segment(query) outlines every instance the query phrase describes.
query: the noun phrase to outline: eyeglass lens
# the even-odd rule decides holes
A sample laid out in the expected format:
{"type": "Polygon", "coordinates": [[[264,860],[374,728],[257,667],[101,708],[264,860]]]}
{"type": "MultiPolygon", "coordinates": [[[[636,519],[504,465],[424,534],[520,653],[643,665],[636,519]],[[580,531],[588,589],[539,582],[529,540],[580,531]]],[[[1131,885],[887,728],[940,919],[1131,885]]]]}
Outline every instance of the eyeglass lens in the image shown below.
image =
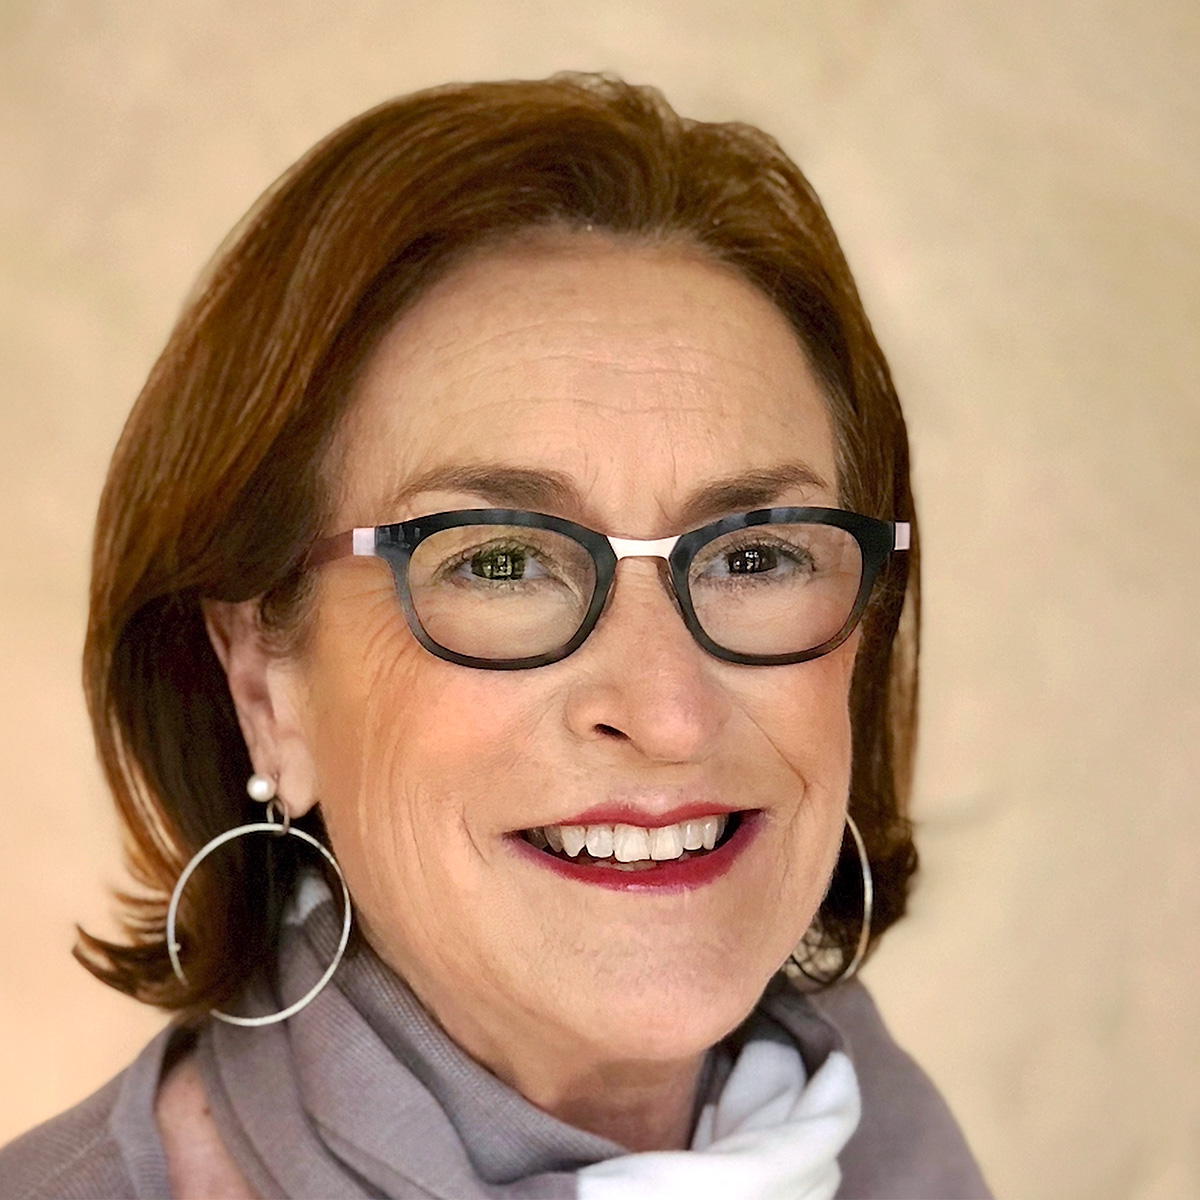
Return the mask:
{"type": "MultiPolygon", "coordinates": [[[[415,614],[430,638],[452,652],[481,659],[517,659],[551,653],[572,640],[586,618],[597,586],[598,570],[590,550],[570,536],[553,530],[527,526],[471,525],[448,528],[428,536],[411,552],[407,584],[415,614]]],[[[698,623],[713,643],[736,654],[787,655],[817,648],[838,633],[853,610],[864,570],[859,544],[852,534],[834,525],[798,523],[761,525],[727,532],[699,547],[687,572],[687,587],[698,623]]]]}

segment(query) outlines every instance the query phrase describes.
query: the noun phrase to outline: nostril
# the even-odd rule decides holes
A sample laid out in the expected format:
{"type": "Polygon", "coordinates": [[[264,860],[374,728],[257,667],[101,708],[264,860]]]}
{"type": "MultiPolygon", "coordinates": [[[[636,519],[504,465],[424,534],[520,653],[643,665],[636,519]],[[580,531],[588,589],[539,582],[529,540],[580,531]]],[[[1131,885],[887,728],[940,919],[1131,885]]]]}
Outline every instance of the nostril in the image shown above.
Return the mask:
{"type": "Polygon", "coordinates": [[[607,724],[600,723],[595,726],[597,732],[606,737],[622,740],[627,740],[627,735],[615,727],[607,724]]]}

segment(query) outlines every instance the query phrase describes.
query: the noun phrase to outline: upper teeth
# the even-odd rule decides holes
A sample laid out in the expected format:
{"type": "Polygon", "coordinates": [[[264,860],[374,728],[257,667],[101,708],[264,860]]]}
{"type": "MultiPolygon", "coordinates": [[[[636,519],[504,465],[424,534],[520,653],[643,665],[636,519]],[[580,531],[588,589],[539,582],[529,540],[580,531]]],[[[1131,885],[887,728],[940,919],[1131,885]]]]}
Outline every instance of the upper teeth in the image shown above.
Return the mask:
{"type": "Polygon", "coordinates": [[[629,863],[644,860],[666,861],[679,858],[686,850],[712,850],[728,824],[728,815],[715,815],[661,827],[650,828],[626,824],[568,825],[550,825],[528,831],[529,840],[540,846],[549,845],[551,849],[576,857],[585,849],[594,858],[614,857],[618,862],[629,863]]]}

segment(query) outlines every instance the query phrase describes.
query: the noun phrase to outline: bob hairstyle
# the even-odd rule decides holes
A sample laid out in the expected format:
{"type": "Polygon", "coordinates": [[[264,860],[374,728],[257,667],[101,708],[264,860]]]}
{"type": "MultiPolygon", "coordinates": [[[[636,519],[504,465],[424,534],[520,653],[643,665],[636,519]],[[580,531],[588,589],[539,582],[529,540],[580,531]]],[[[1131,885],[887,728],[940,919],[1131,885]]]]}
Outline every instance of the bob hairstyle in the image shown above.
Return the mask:
{"type": "MultiPolygon", "coordinates": [[[[209,839],[261,812],[244,791],[251,766],[224,675],[207,636],[201,602],[257,600],[261,627],[283,654],[302,652],[309,595],[308,550],[329,529],[331,447],[365,361],[391,324],[458,261],[530,232],[596,229],[627,240],[675,244],[735,268],[782,310],[805,349],[829,405],[835,434],[840,502],[865,514],[912,523],[912,549],[888,562],[867,612],[850,693],[853,757],[850,808],[865,838],[875,883],[874,941],[903,914],[916,860],[907,813],[915,738],[918,634],[918,545],[906,432],[897,396],[834,233],[810,184],[772,139],[750,125],[701,123],[679,117],[657,91],[604,76],[568,74],[541,81],[451,85],[386,102],[330,134],[268,190],[209,265],[148,378],[116,448],[98,512],[83,676],[100,758],[124,823],[135,891],[119,893],[128,945],[104,941],[81,931],[75,954],[92,973],[118,990],[193,1018],[229,1001],[273,956],[283,905],[301,861],[290,856],[296,839],[240,839],[206,860],[186,889],[177,922],[189,982],[172,974],[165,940],[166,901],[186,861],[209,839]]],[[[827,896],[805,941],[815,961],[836,971],[854,951],[863,903],[855,850],[847,838],[827,896]]],[[[317,808],[298,823],[327,843],[317,808]]]]}

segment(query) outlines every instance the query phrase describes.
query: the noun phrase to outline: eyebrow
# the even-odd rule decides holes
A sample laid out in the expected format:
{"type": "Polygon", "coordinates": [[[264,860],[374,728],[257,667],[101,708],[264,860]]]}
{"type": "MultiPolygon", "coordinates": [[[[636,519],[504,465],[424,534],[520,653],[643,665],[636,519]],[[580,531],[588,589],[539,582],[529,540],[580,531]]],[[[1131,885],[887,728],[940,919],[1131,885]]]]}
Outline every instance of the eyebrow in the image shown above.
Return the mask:
{"type": "Polygon", "coordinates": [[[536,510],[550,508],[579,510],[584,507],[581,493],[569,476],[559,472],[515,467],[499,464],[464,465],[435,468],[410,481],[389,496],[389,504],[398,509],[408,506],[417,495],[433,491],[461,492],[474,495],[496,506],[536,510]]]}
{"type": "MultiPolygon", "coordinates": [[[[589,507],[575,480],[562,472],[515,467],[503,464],[461,464],[435,468],[408,482],[390,496],[390,507],[396,511],[405,507],[418,495],[432,491],[451,491],[474,495],[494,506],[563,513],[586,513],[589,507]]],[[[728,514],[767,507],[785,491],[795,488],[835,491],[830,483],[805,463],[796,461],[716,479],[694,490],[679,508],[679,520],[685,528],[693,528],[728,514]]]]}
{"type": "Polygon", "coordinates": [[[714,481],[695,490],[681,507],[680,518],[689,528],[728,514],[767,507],[785,491],[796,488],[834,492],[832,486],[818,473],[806,464],[796,461],[772,468],[756,470],[714,481]]]}

